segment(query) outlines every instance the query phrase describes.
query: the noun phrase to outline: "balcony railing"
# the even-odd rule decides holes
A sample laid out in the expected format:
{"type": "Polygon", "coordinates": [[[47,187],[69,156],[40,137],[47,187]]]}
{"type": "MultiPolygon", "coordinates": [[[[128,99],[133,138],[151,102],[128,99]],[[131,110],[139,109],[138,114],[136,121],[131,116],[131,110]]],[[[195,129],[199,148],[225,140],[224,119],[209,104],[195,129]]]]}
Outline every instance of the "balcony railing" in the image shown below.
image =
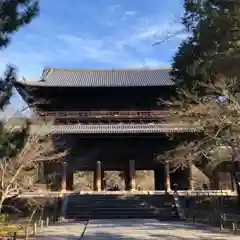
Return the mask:
{"type": "Polygon", "coordinates": [[[152,110],[148,111],[53,111],[37,112],[37,114],[41,117],[58,119],[67,120],[73,119],[76,120],[123,120],[127,119],[131,120],[138,119],[159,119],[164,118],[168,115],[168,111],[156,110],[152,110]]]}

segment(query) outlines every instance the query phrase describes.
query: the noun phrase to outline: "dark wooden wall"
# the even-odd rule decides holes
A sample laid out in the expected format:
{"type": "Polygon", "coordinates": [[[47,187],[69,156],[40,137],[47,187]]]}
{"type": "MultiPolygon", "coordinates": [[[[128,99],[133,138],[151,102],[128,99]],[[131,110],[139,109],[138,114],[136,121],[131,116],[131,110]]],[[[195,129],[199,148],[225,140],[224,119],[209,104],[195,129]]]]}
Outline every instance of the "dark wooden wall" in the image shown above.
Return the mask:
{"type": "Polygon", "coordinates": [[[88,110],[123,110],[127,109],[131,110],[137,109],[141,110],[147,109],[158,108],[162,109],[163,106],[158,106],[158,98],[162,98],[168,101],[170,97],[174,95],[175,89],[171,87],[128,87],[116,88],[112,87],[106,88],[62,88],[60,87],[56,88],[52,88],[43,87],[41,88],[29,88],[28,91],[39,102],[38,105],[39,110],[55,111],[88,110]]]}

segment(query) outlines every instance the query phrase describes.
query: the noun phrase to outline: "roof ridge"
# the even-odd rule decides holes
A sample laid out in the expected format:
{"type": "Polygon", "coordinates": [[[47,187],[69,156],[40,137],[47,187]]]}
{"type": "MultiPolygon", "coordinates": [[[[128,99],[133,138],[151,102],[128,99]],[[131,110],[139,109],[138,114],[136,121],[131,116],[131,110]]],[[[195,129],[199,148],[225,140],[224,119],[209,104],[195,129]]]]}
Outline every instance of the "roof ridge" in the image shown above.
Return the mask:
{"type": "MultiPolygon", "coordinates": [[[[125,68],[61,68],[51,67],[51,71],[77,71],[75,72],[84,71],[88,72],[97,71],[105,71],[109,72],[114,71],[131,71],[136,70],[134,71],[151,70],[169,70],[172,68],[170,67],[164,66],[166,67],[147,67],[125,68]]],[[[49,66],[48,69],[49,71],[49,66]]]]}
{"type": "Polygon", "coordinates": [[[137,86],[141,87],[146,86],[166,86],[175,85],[171,78],[170,72],[170,68],[114,68],[106,69],[86,68],[82,69],[78,68],[54,68],[46,67],[40,79],[36,83],[32,83],[28,82],[23,84],[33,85],[52,86],[56,86],[89,87],[130,87],[137,86]]]}

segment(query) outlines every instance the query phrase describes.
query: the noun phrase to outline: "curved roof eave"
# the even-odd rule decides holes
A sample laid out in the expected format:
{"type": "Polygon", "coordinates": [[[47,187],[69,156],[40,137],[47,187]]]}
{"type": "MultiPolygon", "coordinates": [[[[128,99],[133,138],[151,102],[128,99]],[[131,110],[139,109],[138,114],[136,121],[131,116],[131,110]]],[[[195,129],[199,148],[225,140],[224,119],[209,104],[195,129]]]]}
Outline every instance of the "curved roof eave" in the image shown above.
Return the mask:
{"type": "Polygon", "coordinates": [[[171,86],[175,85],[170,74],[170,68],[153,68],[149,69],[145,68],[129,69],[109,69],[105,70],[95,69],[68,69],[62,68],[58,69],[54,68],[49,68],[44,71],[41,77],[38,81],[26,81],[25,79],[16,81],[16,84],[27,86],[38,87],[150,87],[171,86]]]}

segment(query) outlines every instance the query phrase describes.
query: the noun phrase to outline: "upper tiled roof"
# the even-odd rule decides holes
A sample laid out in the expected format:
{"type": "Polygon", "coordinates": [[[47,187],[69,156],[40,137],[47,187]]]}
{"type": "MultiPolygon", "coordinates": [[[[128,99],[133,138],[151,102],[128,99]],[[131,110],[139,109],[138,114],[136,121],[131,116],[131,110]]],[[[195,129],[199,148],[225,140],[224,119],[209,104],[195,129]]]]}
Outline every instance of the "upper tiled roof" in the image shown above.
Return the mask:
{"type": "Polygon", "coordinates": [[[40,81],[27,81],[21,82],[25,85],[39,86],[62,87],[120,87],[155,86],[165,86],[174,85],[174,83],[171,79],[170,73],[170,69],[165,68],[153,69],[142,68],[132,69],[110,69],[106,70],[88,69],[65,69],[49,68],[45,68],[41,77],[40,81]]]}

